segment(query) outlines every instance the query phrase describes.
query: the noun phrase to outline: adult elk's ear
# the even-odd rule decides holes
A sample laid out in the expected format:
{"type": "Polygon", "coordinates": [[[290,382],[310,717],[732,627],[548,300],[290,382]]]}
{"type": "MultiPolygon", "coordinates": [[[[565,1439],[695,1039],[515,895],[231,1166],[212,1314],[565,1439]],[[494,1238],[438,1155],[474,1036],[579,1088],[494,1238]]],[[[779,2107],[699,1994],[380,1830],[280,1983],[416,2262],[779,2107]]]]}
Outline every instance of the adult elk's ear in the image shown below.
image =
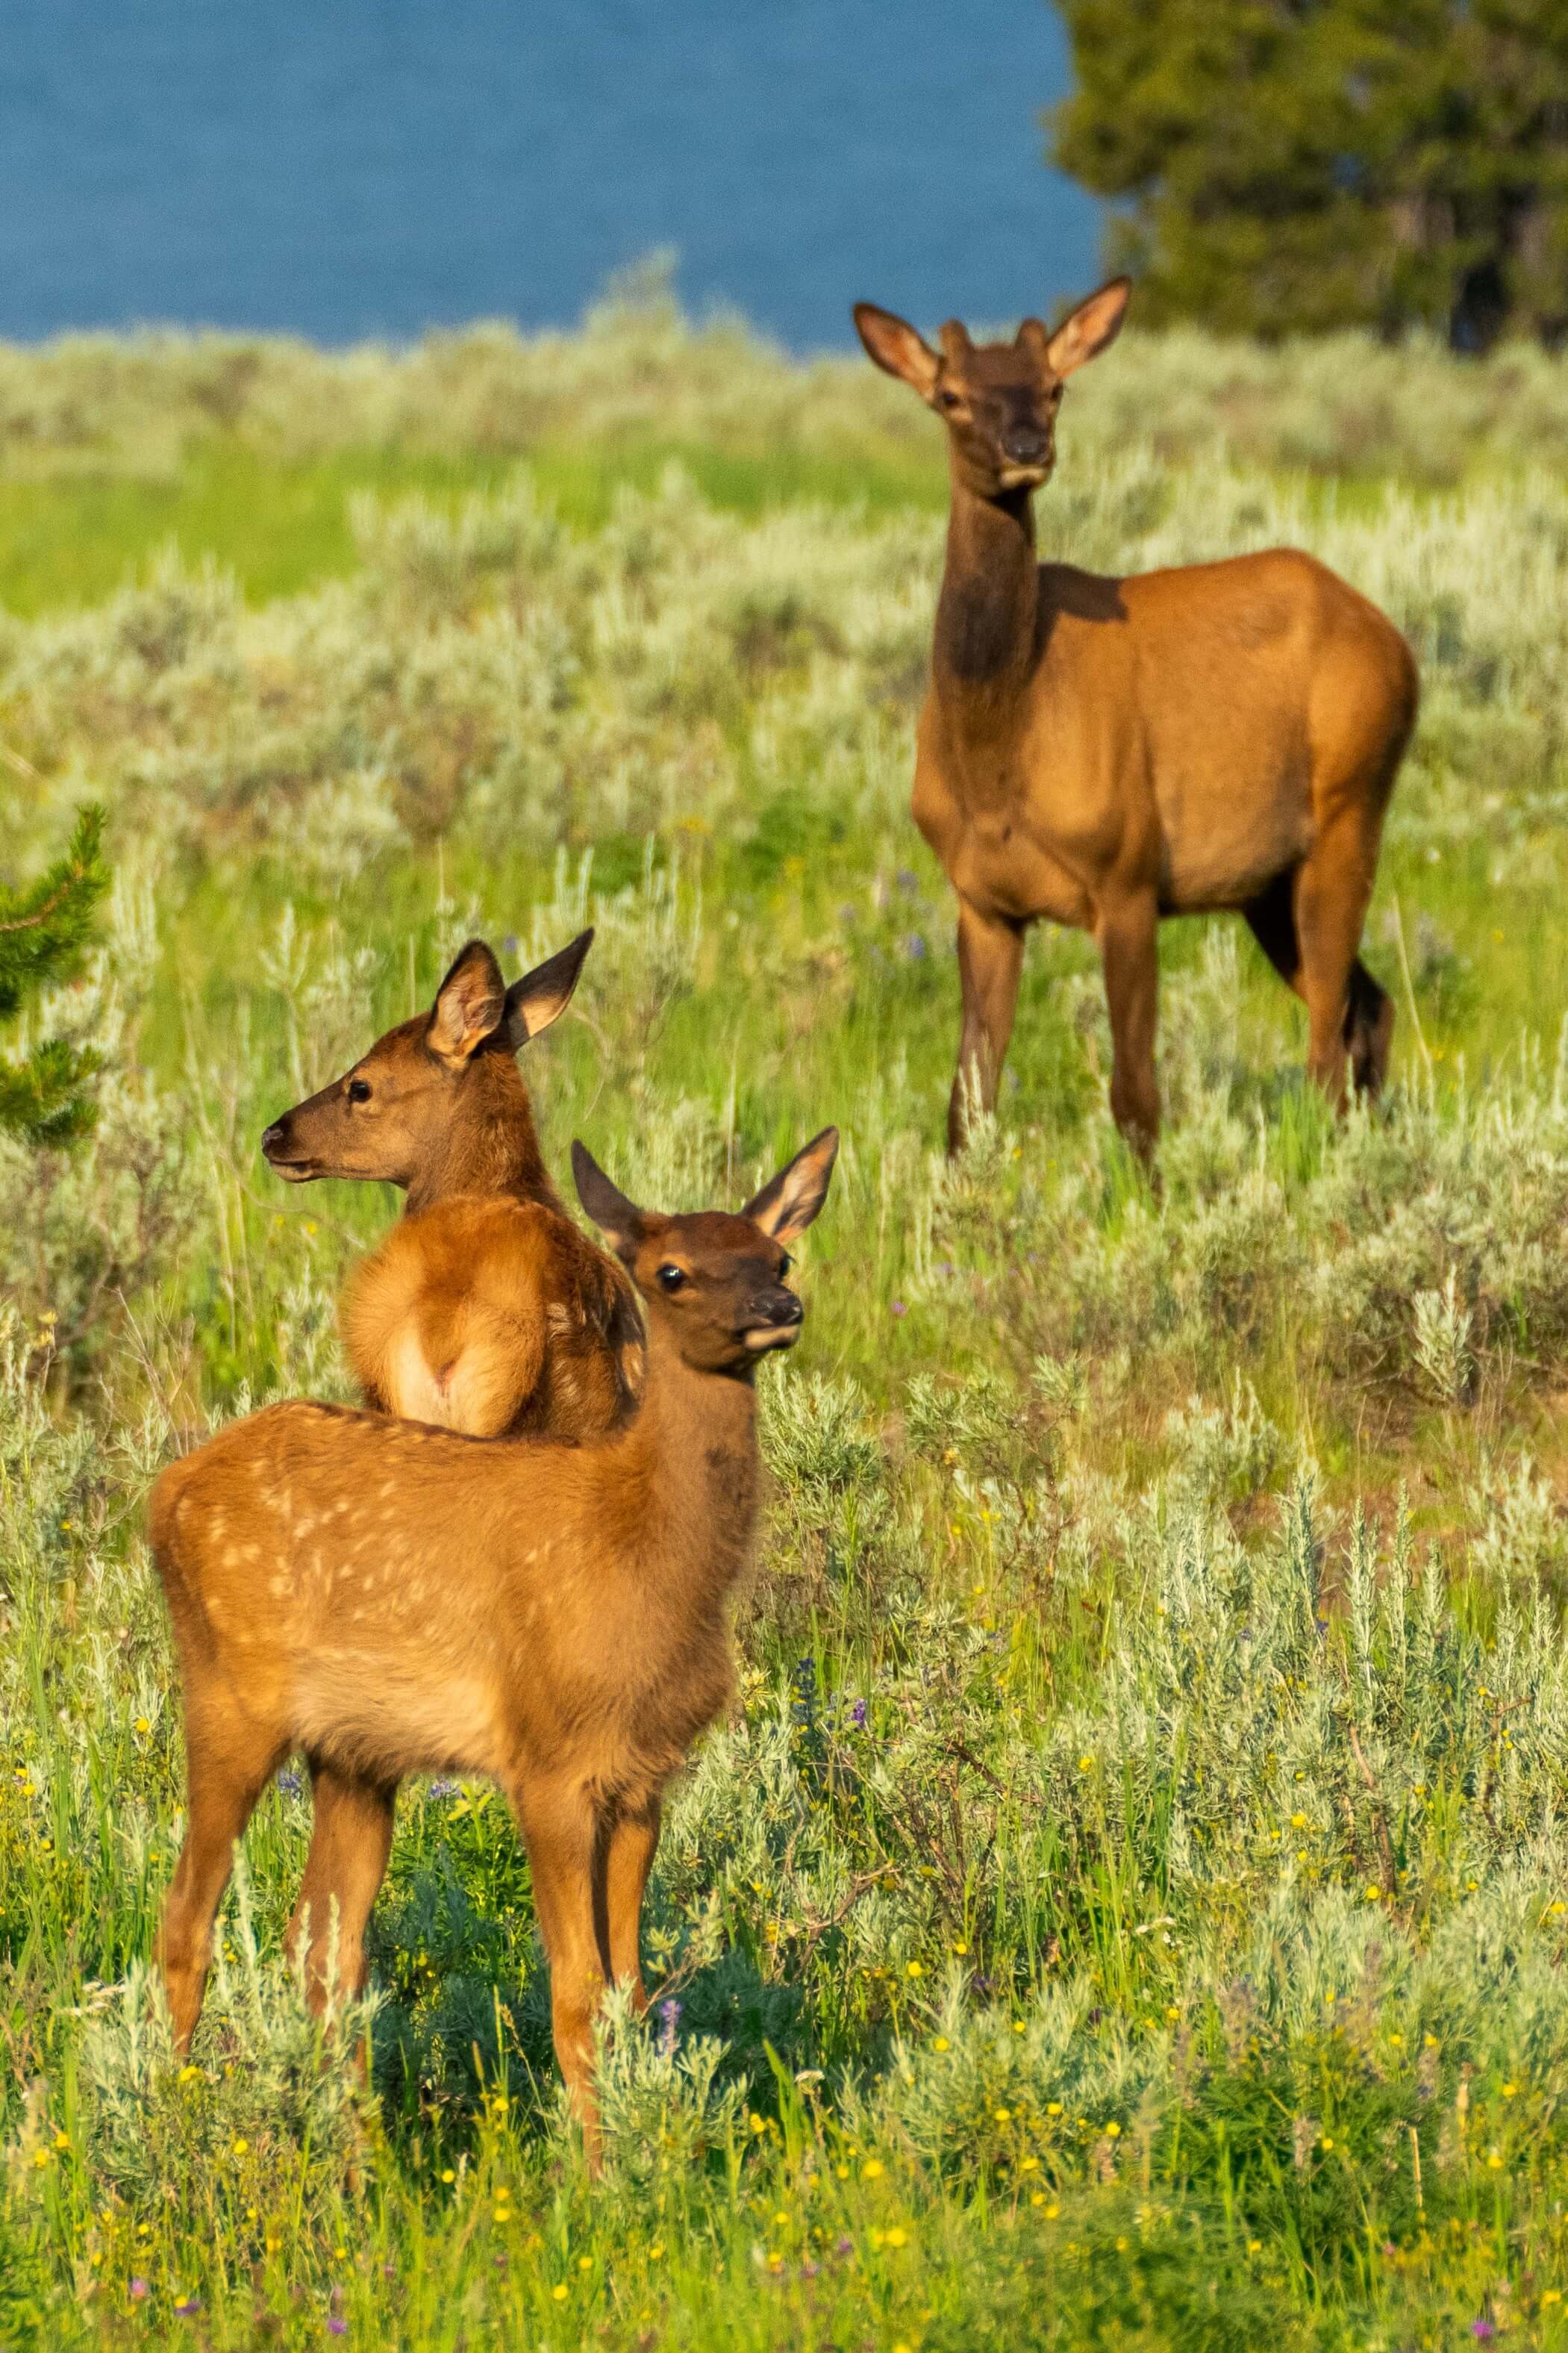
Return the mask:
{"type": "Polygon", "coordinates": [[[474,938],[460,950],[439,987],[426,1034],[426,1043],[443,1060],[453,1067],[464,1064],[502,1021],[506,1008],[506,987],[500,965],[486,943],[474,938]]]}
{"type": "Polygon", "coordinates": [[[853,306],[853,316],[859,337],[869,357],[879,368],[905,382],[922,397],[931,398],[942,363],[912,326],[896,315],[865,301],[853,306]]]}
{"type": "Polygon", "coordinates": [[[635,1260],[645,1227],[644,1213],[613,1184],[580,1141],[574,1140],[571,1155],[574,1185],[584,1210],[625,1264],[630,1265],[635,1260]]]}
{"type": "Polygon", "coordinates": [[[566,946],[510,986],[505,992],[505,1017],[509,1041],[515,1051],[555,1022],[571,1000],[595,934],[591,926],[566,946]]]}
{"type": "Polygon", "coordinates": [[[1131,280],[1124,276],[1115,279],[1077,306],[1049,338],[1046,358],[1057,377],[1065,377],[1104,350],[1114,340],[1123,322],[1131,290],[1131,280]]]}
{"type": "Polygon", "coordinates": [[[741,1214],[752,1219],[767,1236],[786,1244],[814,1221],[825,1202],[839,1142],[837,1128],[829,1126],[813,1139],[746,1206],[741,1214]]]}

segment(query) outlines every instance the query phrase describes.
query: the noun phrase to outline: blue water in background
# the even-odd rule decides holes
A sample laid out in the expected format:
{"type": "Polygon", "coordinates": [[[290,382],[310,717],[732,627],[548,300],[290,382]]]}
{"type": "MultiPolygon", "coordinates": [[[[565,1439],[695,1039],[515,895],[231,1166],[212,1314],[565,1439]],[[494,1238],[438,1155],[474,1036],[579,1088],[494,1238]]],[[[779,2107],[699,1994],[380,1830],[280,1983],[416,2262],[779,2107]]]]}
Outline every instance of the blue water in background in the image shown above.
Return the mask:
{"type": "Polygon", "coordinates": [[[1067,87],[1066,43],[1047,0],[563,0],[552,8],[526,0],[0,0],[0,336],[28,339],[71,328],[163,322],[300,332],[331,343],[501,314],[531,326],[573,322],[613,271],[662,246],[679,249],[679,290],[694,310],[731,304],[795,349],[846,343],[849,301],[863,295],[931,323],[951,313],[1001,320],[1094,281],[1097,215],[1089,200],[1044,166],[1037,113],[1067,87]]]}

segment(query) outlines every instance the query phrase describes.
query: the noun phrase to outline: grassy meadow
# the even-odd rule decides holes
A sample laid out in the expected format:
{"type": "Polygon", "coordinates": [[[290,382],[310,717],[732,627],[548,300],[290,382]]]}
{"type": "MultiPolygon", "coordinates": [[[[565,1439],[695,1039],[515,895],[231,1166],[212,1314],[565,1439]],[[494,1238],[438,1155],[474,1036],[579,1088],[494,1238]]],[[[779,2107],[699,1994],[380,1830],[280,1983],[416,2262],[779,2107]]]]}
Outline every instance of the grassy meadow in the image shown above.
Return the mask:
{"type": "Polygon", "coordinates": [[[1366,951],[1400,1009],[1390,1097],[1336,1129],[1300,1079],[1305,1022],[1237,922],[1165,927],[1159,1187],[1133,1166],[1105,1115],[1108,1028],[1089,944],[1037,934],[996,1120],[957,1166],[939,1154],[959,1003],[947,888],[906,816],[912,740],[942,544],[939,428],[862,362],[791,367],[731,322],[696,331],[643,286],[559,339],[481,329],[399,354],[161,336],[0,353],[0,870],[25,875],[58,849],[80,801],[104,803],[118,881],[98,953],[38,1018],[103,1054],[98,1131],[72,1155],[0,1153],[0,2346],[904,2348],[1568,2346],[1568,547],[1563,364],[1513,353],[1474,365],[1344,340],[1272,353],[1133,332],[1068,394],[1042,547],[1122,571],[1288,542],[1310,545],[1388,609],[1420,654],[1425,710],[1392,813],[1366,951]],[[516,970],[598,924],[574,1008],[526,1060],[552,1166],[578,1133],[626,1189],[663,1208],[731,1204],[828,1119],[845,1134],[829,1206],[800,1250],[806,1335],[760,1378],[772,1502],[738,1626],[739,1696],[675,1792],[646,1915],[655,2010],[605,2026],[605,2181],[589,2185],[559,2100],[527,1875],[500,1799],[480,1785],[410,1784],[372,1936],[374,1996],[323,2041],[279,1957],[310,1821],[298,1773],[281,1774],[253,1822],[193,2058],[175,2062],[147,1974],[157,1908],[182,1831],[180,1704],[140,1510],[159,1465],[216,1423],[277,1395],[348,1396],[333,1311],[344,1268],[397,1211],[380,1187],[279,1186],[256,1151],[262,1125],[429,996],[456,945],[480,931],[516,970]],[[343,2053],[368,2037],[370,2092],[343,2053]]]}

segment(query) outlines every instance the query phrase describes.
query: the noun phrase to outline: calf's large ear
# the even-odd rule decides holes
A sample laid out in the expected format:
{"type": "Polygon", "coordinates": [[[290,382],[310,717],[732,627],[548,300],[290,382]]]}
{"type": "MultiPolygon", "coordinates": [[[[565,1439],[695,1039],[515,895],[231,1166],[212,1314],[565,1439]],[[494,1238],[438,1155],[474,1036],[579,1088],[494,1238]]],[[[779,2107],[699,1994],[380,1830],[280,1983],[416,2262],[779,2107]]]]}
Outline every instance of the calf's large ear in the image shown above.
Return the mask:
{"type": "Polygon", "coordinates": [[[458,953],[438,989],[425,1037],[430,1050],[451,1067],[465,1063],[487,1037],[493,1033],[505,1016],[506,989],[500,965],[485,941],[472,938],[458,953]]]}
{"type": "Polygon", "coordinates": [[[574,1180],[582,1208],[625,1264],[635,1261],[645,1226],[644,1213],[615,1186],[580,1141],[574,1140],[571,1154],[574,1180]]]}
{"type": "Polygon", "coordinates": [[[505,1016],[510,1043],[517,1050],[548,1028],[564,1011],[575,989],[586,955],[595,934],[591,926],[563,949],[512,984],[505,992],[505,1016]]]}
{"type": "Polygon", "coordinates": [[[769,1237],[785,1245],[815,1220],[825,1202],[839,1144],[838,1131],[830,1125],[815,1137],[748,1203],[742,1214],[751,1219],[769,1237]]]}

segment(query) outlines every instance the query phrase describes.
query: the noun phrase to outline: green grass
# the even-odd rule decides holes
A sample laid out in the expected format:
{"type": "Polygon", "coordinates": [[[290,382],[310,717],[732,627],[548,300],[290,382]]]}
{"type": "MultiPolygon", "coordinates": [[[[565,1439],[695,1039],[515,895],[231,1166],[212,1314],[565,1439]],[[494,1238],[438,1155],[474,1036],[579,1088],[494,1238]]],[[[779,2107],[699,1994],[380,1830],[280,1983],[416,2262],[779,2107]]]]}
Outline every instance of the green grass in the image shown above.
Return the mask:
{"type": "Polygon", "coordinates": [[[1109,565],[1300,533],[1391,602],[1425,653],[1426,716],[1392,818],[1365,950],[1400,1011],[1389,1102],[1340,1128],[1300,1079],[1304,1019],[1234,920],[1167,924],[1162,939],[1163,1143],[1152,1187],[1108,1126],[1104,1018],[1089,942],[1035,934],[996,1123],[955,1168],[938,1153],[958,1016],[948,889],[903,811],[939,530],[940,479],[782,444],[766,460],[702,439],[534,448],[531,504],[494,455],[281,460],[209,436],[163,489],[58,477],[16,489],[0,641],[0,831],[18,868],[41,859],[89,788],[106,798],[122,883],[103,960],[50,1016],[107,1057],[100,1132],[73,1160],[0,1155],[0,2347],[286,2344],[674,2348],[1369,2347],[1566,2343],[1568,1669],[1564,1665],[1568,1161],[1558,562],[1524,490],[1489,485],[1458,508],[1321,500],[1194,468],[1141,505],[1142,456],[1060,485],[1088,553],[1109,565]],[[411,1785],[371,1939],[376,2014],[322,2042],[279,1958],[310,1814],[288,1783],[258,1810],[201,2038],[183,2066],[158,2025],[144,1970],[182,1821],[181,1707],[140,1518],[147,1482],[174,1448],[270,1394],[344,1394],[332,1311],[345,1267],[397,1208],[384,1187],[277,1186],[256,1150],[265,1123],[428,997],[470,926],[521,965],[598,924],[575,1008],[525,1060],[552,1167],[580,1133],[619,1182],[662,1207],[734,1201],[828,1118],[846,1139],[827,1208],[800,1251],[808,1324],[795,1358],[763,1374],[771,1501],[756,1577],[737,1612],[738,1697],[673,1798],[646,1918],[648,1973],[678,2010],[606,2029],[607,2178],[591,2184],[560,2109],[526,1863],[494,1792],[411,1785]],[[361,489],[427,501],[354,544],[345,510],[361,489]],[[191,573],[203,552],[237,572],[248,607],[191,573]],[[343,2049],[369,2033],[369,2095],[343,2049]],[[144,567],[172,536],[188,568],[144,567]]]}
{"type": "MultiPolygon", "coordinates": [[[[447,506],[500,485],[516,461],[499,457],[351,448],[311,461],[290,462],[229,438],[213,436],[196,441],[172,475],[149,478],[119,471],[67,473],[9,481],[0,504],[0,607],[26,618],[58,607],[100,603],[171,543],[188,563],[208,558],[235,574],[247,598],[261,603],[353,572],[357,559],[350,510],[357,494],[391,500],[416,493],[447,506]]],[[[682,468],[713,505],[746,517],[801,501],[884,512],[911,504],[937,509],[945,496],[945,475],[934,450],[928,463],[832,457],[787,448],[771,455],[736,454],[698,443],[638,438],[607,448],[547,442],[529,451],[529,465],[542,490],[574,527],[591,531],[603,526],[622,487],[650,492],[670,465],[682,468]]]]}

